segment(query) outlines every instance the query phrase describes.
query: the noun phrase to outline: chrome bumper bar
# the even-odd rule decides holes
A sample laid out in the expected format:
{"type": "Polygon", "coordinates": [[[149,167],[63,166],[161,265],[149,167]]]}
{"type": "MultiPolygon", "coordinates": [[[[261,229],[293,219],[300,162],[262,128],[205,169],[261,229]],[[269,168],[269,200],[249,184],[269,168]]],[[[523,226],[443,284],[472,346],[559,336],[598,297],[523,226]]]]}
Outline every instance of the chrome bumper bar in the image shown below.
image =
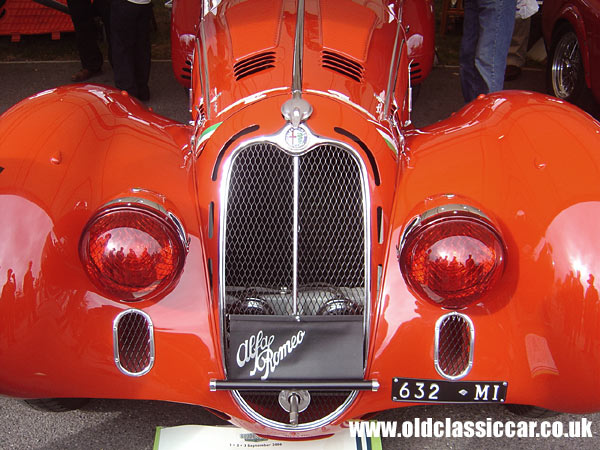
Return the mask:
{"type": "Polygon", "coordinates": [[[334,391],[344,390],[378,391],[380,385],[377,380],[323,381],[241,381],[219,380],[212,379],[209,384],[211,391],[229,390],[246,391],[271,391],[292,390],[290,389],[301,390],[334,391]]]}

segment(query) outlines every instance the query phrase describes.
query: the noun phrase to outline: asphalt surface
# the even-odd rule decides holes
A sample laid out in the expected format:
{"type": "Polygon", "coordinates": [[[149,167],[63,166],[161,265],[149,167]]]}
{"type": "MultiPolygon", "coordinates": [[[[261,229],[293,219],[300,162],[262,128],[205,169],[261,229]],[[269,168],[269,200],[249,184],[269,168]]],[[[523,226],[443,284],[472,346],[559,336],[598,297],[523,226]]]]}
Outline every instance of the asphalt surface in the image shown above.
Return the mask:
{"type": "MultiPolygon", "coordinates": [[[[224,424],[200,407],[149,401],[93,400],[79,411],[60,413],[50,413],[33,410],[19,400],[0,397],[0,449],[152,449],[156,427],[192,424],[224,424]]],[[[592,421],[593,438],[565,438],[388,438],[383,440],[384,450],[411,449],[476,449],[485,447],[490,450],[530,448],[541,449],[596,449],[600,447],[600,414],[583,416],[575,415],[561,415],[551,419],[562,422],[567,430],[567,422],[585,417],[592,421]]],[[[79,64],[75,62],[59,63],[0,63],[0,113],[28,96],[69,82],[71,74],[78,70],[79,64]]],[[[421,89],[414,105],[413,122],[419,127],[444,119],[463,105],[457,67],[436,67],[421,89]]],[[[430,418],[443,421],[448,418],[455,420],[485,421],[489,418],[503,422],[520,420],[500,406],[480,405],[476,406],[428,406],[398,409],[385,412],[376,419],[399,421],[430,418]]],[[[169,62],[153,62],[150,85],[151,98],[148,103],[156,112],[183,122],[188,120],[186,91],[174,81],[169,62]]],[[[543,71],[527,69],[519,80],[507,83],[506,87],[512,89],[542,90],[544,85],[543,71]]],[[[91,80],[95,83],[112,85],[112,73],[108,71],[91,80]]]]}

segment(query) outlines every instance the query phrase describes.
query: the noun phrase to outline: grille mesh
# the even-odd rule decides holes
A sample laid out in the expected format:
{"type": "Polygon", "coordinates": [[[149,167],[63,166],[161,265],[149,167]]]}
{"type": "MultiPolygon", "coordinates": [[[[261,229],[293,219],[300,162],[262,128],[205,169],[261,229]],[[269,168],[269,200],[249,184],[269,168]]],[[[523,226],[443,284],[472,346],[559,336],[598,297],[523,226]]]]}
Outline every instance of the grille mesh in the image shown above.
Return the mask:
{"type": "Polygon", "coordinates": [[[344,150],[333,146],[327,145],[305,155],[300,166],[298,283],[300,287],[298,297],[304,314],[318,314],[323,306],[323,299],[332,296],[349,301],[350,309],[348,313],[361,314],[364,291],[364,234],[363,203],[360,176],[352,157],[344,150]],[[318,286],[326,286],[330,289],[324,293],[318,286]]]}
{"type": "Polygon", "coordinates": [[[445,376],[454,378],[466,375],[470,365],[472,331],[469,321],[461,315],[457,314],[449,314],[442,319],[438,328],[438,367],[445,376]]]}
{"type": "MultiPolygon", "coordinates": [[[[255,307],[259,301],[265,314],[291,314],[293,310],[293,221],[294,185],[293,158],[272,144],[254,144],[240,151],[232,162],[226,217],[225,270],[225,289],[228,314],[257,314],[259,310],[247,311],[248,299],[252,299],[255,307]]],[[[332,145],[322,145],[299,158],[298,311],[300,315],[323,314],[328,302],[341,304],[345,307],[329,309],[348,314],[362,314],[365,295],[364,217],[360,170],[353,158],[346,150],[332,145]]]]}
{"type": "Polygon", "coordinates": [[[153,361],[152,340],[153,342],[152,330],[152,326],[148,319],[140,312],[135,310],[131,310],[122,315],[118,320],[116,327],[116,335],[115,335],[118,358],[117,365],[121,368],[130,373],[136,375],[140,374],[146,371],[151,367],[153,361]]]}
{"type": "Polygon", "coordinates": [[[247,298],[266,297],[270,299],[278,314],[286,314],[286,291],[291,292],[293,257],[293,159],[270,144],[259,144],[242,151],[235,160],[232,169],[227,207],[227,237],[225,250],[226,264],[226,292],[228,296],[228,313],[243,314],[247,311],[239,303],[247,298]]]}
{"type": "MultiPolygon", "coordinates": [[[[294,158],[298,158],[298,239],[297,294],[299,315],[338,314],[363,315],[366,295],[365,233],[364,201],[360,166],[348,151],[335,145],[321,145],[301,156],[291,156],[273,144],[259,143],[241,149],[232,159],[225,212],[225,240],[224,255],[225,285],[221,287],[224,291],[226,304],[225,329],[227,335],[229,328],[228,314],[265,315],[287,315],[293,313],[294,246],[294,158]]],[[[351,391],[329,392],[313,391],[308,409],[299,415],[300,424],[313,423],[331,415],[349,399],[351,391]]],[[[289,423],[289,414],[280,407],[277,392],[239,392],[242,399],[260,416],[284,424],[289,423]]],[[[227,352],[229,343],[227,336],[224,343],[227,352]]]]}
{"type": "MultiPolygon", "coordinates": [[[[314,422],[328,416],[336,411],[348,398],[352,391],[323,392],[319,391],[310,391],[311,400],[307,409],[299,414],[298,423],[303,424],[314,422]]],[[[240,393],[242,397],[251,408],[263,417],[276,422],[283,423],[289,423],[289,413],[280,407],[278,400],[279,392],[256,392],[251,391],[240,393]]]]}

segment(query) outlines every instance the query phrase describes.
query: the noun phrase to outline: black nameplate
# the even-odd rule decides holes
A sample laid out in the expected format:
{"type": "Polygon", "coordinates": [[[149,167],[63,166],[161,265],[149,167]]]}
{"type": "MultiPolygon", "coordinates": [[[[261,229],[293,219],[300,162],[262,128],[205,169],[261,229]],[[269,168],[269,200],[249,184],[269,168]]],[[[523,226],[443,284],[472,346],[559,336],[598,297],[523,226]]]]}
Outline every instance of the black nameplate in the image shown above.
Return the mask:
{"type": "Polygon", "coordinates": [[[230,340],[227,358],[228,380],[326,380],[363,379],[363,316],[304,316],[297,319],[291,316],[266,316],[230,315],[230,340]]]}

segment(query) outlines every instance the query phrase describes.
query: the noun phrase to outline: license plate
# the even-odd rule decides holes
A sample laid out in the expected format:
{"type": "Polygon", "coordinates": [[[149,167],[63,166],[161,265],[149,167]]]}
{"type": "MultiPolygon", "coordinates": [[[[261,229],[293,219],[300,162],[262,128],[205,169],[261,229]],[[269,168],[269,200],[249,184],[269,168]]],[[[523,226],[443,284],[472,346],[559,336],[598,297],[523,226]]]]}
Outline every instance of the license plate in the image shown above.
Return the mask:
{"type": "Polygon", "coordinates": [[[430,380],[407,378],[394,378],[392,384],[392,401],[404,402],[443,403],[503,403],[506,398],[508,383],[501,381],[458,381],[430,380]]]}

